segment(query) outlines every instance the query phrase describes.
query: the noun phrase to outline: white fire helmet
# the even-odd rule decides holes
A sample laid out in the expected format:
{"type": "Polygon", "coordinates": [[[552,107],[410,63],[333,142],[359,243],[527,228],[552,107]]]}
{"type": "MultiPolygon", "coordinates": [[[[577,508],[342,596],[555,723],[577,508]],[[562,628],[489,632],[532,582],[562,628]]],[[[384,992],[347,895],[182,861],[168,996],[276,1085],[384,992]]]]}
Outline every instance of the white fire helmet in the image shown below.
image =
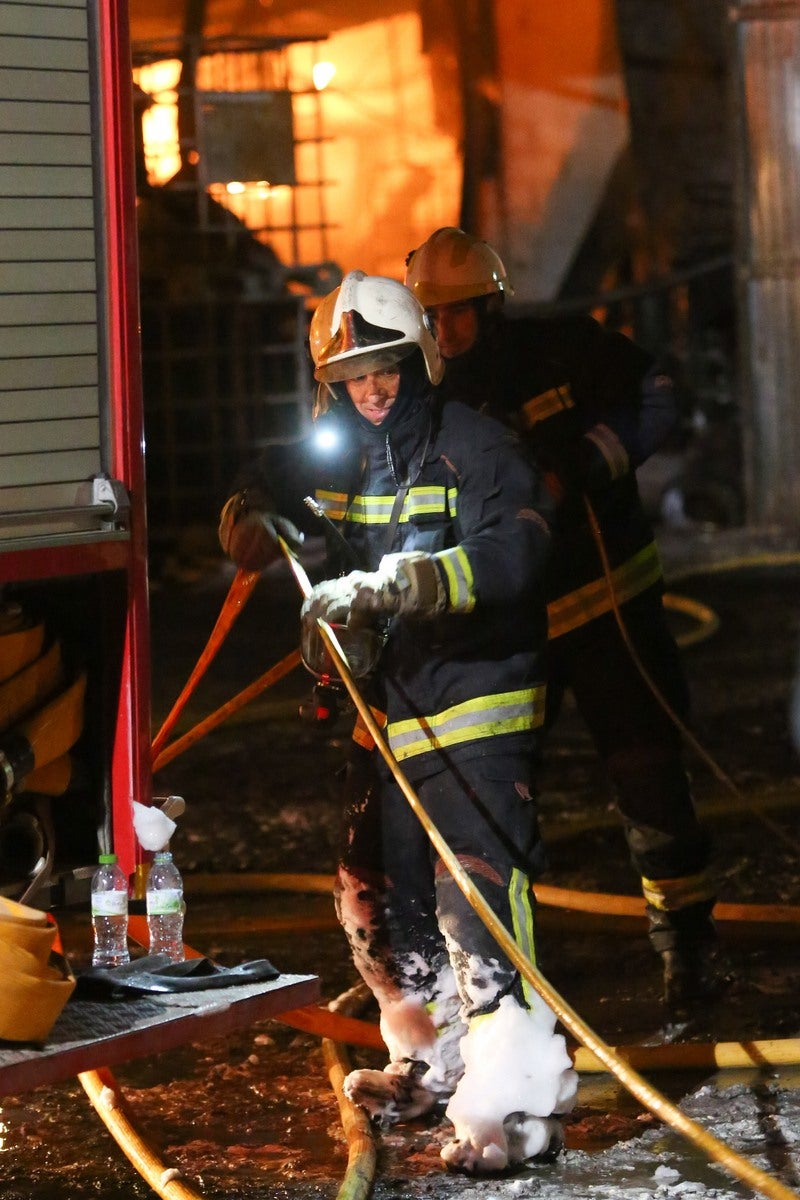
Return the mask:
{"type": "Polygon", "coordinates": [[[455,227],[444,227],[437,230],[419,247],[408,256],[405,283],[425,309],[463,301],[498,292],[513,294],[513,289],[501,258],[488,243],[455,227]]]}
{"type": "Polygon", "coordinates": [[[346,274],[340,286],[322,300],[315,311],[311,322],[309,339],[316,380],[325,383],[335,383],[394,366],[419,346],[422,353],[428,377],[434,385],[441,381],[445,369],[435,339],[429,326],[423,309],[408,289],[397,280],[356,270],[346,274]]]}

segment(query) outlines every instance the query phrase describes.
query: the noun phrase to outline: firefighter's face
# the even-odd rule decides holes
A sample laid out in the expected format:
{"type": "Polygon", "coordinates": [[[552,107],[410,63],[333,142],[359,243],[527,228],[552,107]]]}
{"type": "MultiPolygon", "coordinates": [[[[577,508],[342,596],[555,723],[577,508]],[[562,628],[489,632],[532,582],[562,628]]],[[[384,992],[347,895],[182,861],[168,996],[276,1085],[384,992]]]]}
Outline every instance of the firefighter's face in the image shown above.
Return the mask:
{"type": "Polygon", "coordinates": [[[384,421],[398,394],[400,383],[399,369],[395,367],[390,369],[376,371],[345,381],[347,391],[354,406],[360,415],[374,425],[379,425],[384,421]]]}
{"type": "Polygon", "coordinates": [[[429,307],[426,311],[433,328],[443,359],[454,359],[465,353],[472,347],[478,337],[479,327],[478,313],[475,304],[470,300],[429,307]]]}

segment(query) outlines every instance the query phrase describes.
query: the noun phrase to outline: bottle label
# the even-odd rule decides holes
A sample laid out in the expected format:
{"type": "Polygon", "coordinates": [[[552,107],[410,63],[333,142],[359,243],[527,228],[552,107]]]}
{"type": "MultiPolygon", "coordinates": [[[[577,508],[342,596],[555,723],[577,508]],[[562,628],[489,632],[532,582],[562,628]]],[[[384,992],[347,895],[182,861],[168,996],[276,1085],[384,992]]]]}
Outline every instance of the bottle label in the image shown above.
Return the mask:
{"type": "Polygon", "coordinates": [[[128,897],[126,892],[121,890],[92,893],[91,908],[92,914],[98,916],[113,916],[126,915],[128,910],[128,897]]]}
{"type": "Polygon", "coordinates": [[[146,900],[146,910],[149,915],[169,915],[180,914],[183,910],[183,898],[181,889],[164,889],[147,893],[146,900]]]}

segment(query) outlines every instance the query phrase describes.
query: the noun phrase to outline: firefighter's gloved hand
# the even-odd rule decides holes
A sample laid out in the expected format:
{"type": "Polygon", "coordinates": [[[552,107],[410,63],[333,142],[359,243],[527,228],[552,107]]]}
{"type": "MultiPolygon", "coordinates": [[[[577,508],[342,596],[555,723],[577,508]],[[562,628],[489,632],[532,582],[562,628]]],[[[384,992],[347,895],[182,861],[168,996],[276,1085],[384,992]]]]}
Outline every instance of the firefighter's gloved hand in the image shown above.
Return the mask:
{"type": "Polygon", "coordinates": [[[339,668],[319,630],[318,621],[322,620],[333,627],[341,651],[344,655],[355,678],[366,678],[377,665],[384,639],[375,631],[373,618],[354,619],[352,608],[354,598],[360,587],[375,576],[357,570],[345,577],[322,582],[314,587],[301,608],[301,652],[304,663],[309,670],[320,678],[338,674],[339,668]]]}
{"type": "Polygon", "coordinates": [[[315,586],[303,604],[301,611],[301,623],[316,626],[317,619],[321,619],[330,624],[346,624],[349,619],[354,598],[365,580],[373,579],[374,575],[359,571],[355,571],[346,576],[321,582],[315,586]]]}
{"type": "Polygon", "coordinates": [[[221,547],[237,566],[252,571],[262,570],[281,557],[282,552],[278,540],[280,535],[292,550],[298,549],[304,537],[289,520],[269,510],[269,500],[257,489],[245,489],[234,494],[226,503],[221,512],[218,534],[221,547]]]}
{"type": "Polygon", "coordinates": [[[359,586],[353,599],[351,623],[368,616],[395,615],[420,619],[429,619],[443,612],[447,606],[447,594],[442,570],[434,556],[421,553],[386,555],[382,560],[378,571],[368,576],[359,586]]]}

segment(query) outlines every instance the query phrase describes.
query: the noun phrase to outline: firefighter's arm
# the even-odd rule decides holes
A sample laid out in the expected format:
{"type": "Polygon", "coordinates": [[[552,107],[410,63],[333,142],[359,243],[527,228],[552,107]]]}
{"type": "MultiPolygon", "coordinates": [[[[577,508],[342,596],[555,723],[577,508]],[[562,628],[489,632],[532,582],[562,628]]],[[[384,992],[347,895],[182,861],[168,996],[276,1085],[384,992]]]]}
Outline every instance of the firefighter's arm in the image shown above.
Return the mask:
{"type": "Polygon", "coordinates": [[[449,607],[444,570],[437,555],[414,552],[384,556],[376,572],[365,574],[358,580],[353,592],[350,617],[351,624],[376,616],[394,615],[424,620],[437,616],[449,607]]]}
{"type": "Polygon", "coordinates": [[[634,471],[664,444],[677,425],[679,418],[675,384],[667,370],[630,339],[619,333],[604,333],[576,374],[575,398],[580,418],[581,434],[571,445],[563,469],[562,484],[566,490],[592,491],[634,471]]]}
{"type": "Polygon", "coordinates": [[[642,377],[638,404],[613,408],[604,413],[584,432],[580,445],[576,447],[575,470],[575,483],[583,490],[591,491],[634,471],[660,447],[676,426],[678,416],[672,378],[658,367],[653,367],[642,377]]]}
{"type": "Polygon", "coordinates": [[[476,604],[503,607],[540,591],[550,554],[551,540],[550,528],[554,507],[540,472],[526,460],[515,445],[509,441],[476,454],[458,479],[458,519],[461,535],[458,546],[434,556],[444,573],[448,611],[469,612],[476,604]]]}

